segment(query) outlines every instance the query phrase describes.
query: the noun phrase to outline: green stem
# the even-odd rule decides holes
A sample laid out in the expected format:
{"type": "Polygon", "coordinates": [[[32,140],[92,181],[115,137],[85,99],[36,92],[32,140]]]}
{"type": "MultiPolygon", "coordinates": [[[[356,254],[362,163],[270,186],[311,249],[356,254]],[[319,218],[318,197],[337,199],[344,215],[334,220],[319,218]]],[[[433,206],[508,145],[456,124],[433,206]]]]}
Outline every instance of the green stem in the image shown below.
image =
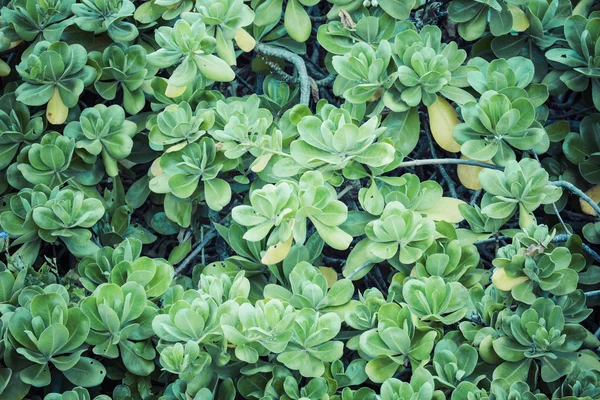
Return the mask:
{"type": "Polygon", "coordinates": [[[285,49],[263,43],[258,43],[256,46],[256,51],[264,55],[280,58],[288,61],[293,64],[297,72],[300,85],[300,103],[304,105],[308,106],[310,102],[310,92],[311,94],[309,78],[305,62],[299,55],[285,49]]]}

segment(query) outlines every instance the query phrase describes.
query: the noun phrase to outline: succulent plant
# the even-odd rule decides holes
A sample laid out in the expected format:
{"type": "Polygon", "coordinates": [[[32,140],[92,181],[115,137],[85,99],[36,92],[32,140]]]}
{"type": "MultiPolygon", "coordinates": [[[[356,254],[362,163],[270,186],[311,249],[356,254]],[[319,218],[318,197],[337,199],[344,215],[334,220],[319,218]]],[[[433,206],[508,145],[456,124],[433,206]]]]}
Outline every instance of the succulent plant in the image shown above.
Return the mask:
{"type": "Polygon", "coordinates": [[[220,58],[224,60],[230,65],[236,65],[236,57],[233,46],[233,40],[242,50],[247,52],[253,50],[256,41],[243,29],[254,21],[254,13],[250,7],[241,0],[219,0],[215,1],[207,0],[197,0],[195,7],[199,14],[202,21],[206,24],[209,34],[215,38],[217,42],[216,51],[220,58]]]}
{"type": "Polygon", "coordinates": [[[410,382],[406,382],[395,378],[390,378],[383,383],[381,389],[381,400],[412,400],[416,394],[418,399],[429,400],[440,400],[446,398],[441,390],[435,390],[435,382],[430,372],[423,368],[418,368],[411,377],[410,382]]]}
{"type": "Polygon", "coordinates": [[[327,313],[323,314],[308,308],[304,308],[296,314],[292,330],[292,337],[283,351],[277,356],[277,360],[290,369],[299,371],[304,377],[320,377],[326,369],[324,363],[330,363],[341,358],[344,346],[342,342],[333,340],[340,330],[341,326],[341,319],[334,313],[327,313]]]}
{"type": "Polygon", "coordinates": [[[434,330],[421,329],[413,323],[413,315],[407,307],[401,308],[398,304],[390,303],[380,307],[378,314],[378,324],[376,329],[368,330],[360,335],[359,348],[367,357],[368,361],[365,370],[370,379],[377,383],[387,382],[398,372],[403,370],[410,363],[415,368],[427,362],[432,351],[437,334],[434,330]]]}
{"type": "Polygon", "coordinates": [[[20,102],[16,101],[16,96],[12,93],[8,93],[0,98],[0,155],[0,170],[7,168],[23,145],[29,145],[38,140],[44,131],[44,123],[42,117],[35,115],[32,116],[27,106],[20,102]]]}
{"type": "Polygon", "coordinates": [[[306,116],[301,119],[298,125],[299,139],[293,141],[290,147],[291,154],[295,161],[306,168],[324,170],[336,170],[343,169],[351,160],[373,167],[382,167],[392,162],[394,158],[394,148],[391,144],[381,141],[374,142],[381,136],[385,128],[378,127],[377,117],[372,117],[363,125],[357,126],[353,123],[350,113],[345,110],[326,105],[322,108],[319,116],[306,116]]]}
{"type": "Polygon", "coordinates": [[[486,192],[484,199],[489,198],[489,203],[482,209],[482,213],[494,218],[503,218],[513,215],[518,209],[521,214],[534,212],[542,204],[550,204],[558,200],[562,193],[562,189],[548,184],[548,174],[534,159],[524,159],[519,162],[513,161],[507,162],[504,172],[488,169],[481,171],[480,178],[483,187],[486,192]]]}
{"type": "Polygon", "coordinates": [[[107,106],[101,104],[83,110],[79,120],[71,122],[65,127],[64,135],[75,140],[76,151],[84,161],[90,164],[94,164],[97,157],[101,155],[107,174],[112,177],[118,176],[118,161],[126,158],[130,153],[133,147],[132,137],[137,133],[137,127],[135,123],[125,119],[125,111],[118,105],[107,106]]]}
{"type": "Polygon", "coordinates": [[[231,188],[225,180],[217,177],[223,166],[217,158],[216,146],[213,140],[209,138],[204,138],[197,142],[191,143],[179,150],[165,153],[160,159],[159,169],[150,182],[150,189],[157,193],[166,193],[182,199],[190,198],[196,191],[201,181],[205,201],[210,208],[218,211],[228,204],[231,198],[231,188]]]}
{"type": "Polygon", "coordinates": [[[27,359],[28,366],[19,372],[20,379],[26,383],[38,387],[47,386],[51,381],[51,366],[62,372],[74,385],[95,386],[102,382],[106,374],[105,368],[95,360],[81,356],[87,348],[84,344],[90,329],[90,320],[79,307],[68,307],[68,295],[65,288],[61,291],[52,291],[50,286],[48,291],[35,295],[31,300],[28,307],[18,307],[12,315],[9,322],[9,336],[10,350],[22,355],[27,359]]]}
{"type": "Polygon", "coordinates": [[[2,18],[12,26],[19,37],[28,42],[34,42],[39,39],[47,40],[51,42],[58,41],[65,28],[72,24],[72,20],[70,19],[72,6],[76,0],[44,0],[37,2],[33,2],[26,0],[16,0],[11,3],[9,7],[3,7],[1,11],[2,18]]]}
{"type": "Polygon", "coordinates": [[[596,45],[599,41],[600,34],[597,27],[600,22],[600,18],[593,18],[588,19],[581,15],[573,15],[564,22],[565,38],[570,48],[553,48],[546,53],[547,59],[557,65],[562,72],[559,76],[564,85],[571,90],[578,92],[582,92],[590,87],[593,101],[596,109],[600,111],[600,96],[599,94],[600,82],[597,77],[600,66],[597,60],[596,50],[596,45]]]}
{"type": "Polygon", "coordinates": [[[114,100],[118,93],[122,92],[123,107],[129,114],[134,115],[140,112],[146,103],[145,96],[141,87],[146,79],[147,80],[155,74],[155,69],[147,65],[146,57],[147,52],[143,46],[137,45],[126,47],[125,45],[117,43],[106,48],[102,53],[98,51],[89,53],[89,59],[95,61],[101,71],[97,79],[94,83],[94,87],[100,96],[107,100],[114,100]]]}
{"type": "Polygon", "coordinates": [[[572,368],[572,362],[563,354],[578,351],[587,335],[585,328],[577,324],[569,324],[564,322],[564,318],[561,308],[548,299],[538,298],[527,309],[521,308],[514,312],[506,310],[501,313],[500,320],[502,336],[494,340],[493,345],[495,352],[508,363],[517,363],[527,358],[541,360],[541,374],[543,381],[552,382],[569,373],[572,368]]]}
{"type": "Polygon", "coordinates": [[[416,212],[406,209],[400,202],[392,201],[386,205],[379,219],[369,222],[366,226],[366,238],[360,241],[351,251],[344,269],[344,276],[353,279],[358,279],[368,272],[372,265],[379,262],[397,257],[401,264],[409,264],[418,260],[433,242],[433,234],[435,230],[435,223],[431,220],[423,217],[416,212]]]}
{"type": "MultiPolygon", "coordinates": [[[[144,288],[135,279],[121,285],[113,283],[104,283],[98,286],[93,293],[81,302],[80,307],[90,321],[90,331],[86,341],[93,346],[92,350],[94,354],[111,359],[120,357],[128,370],[136,375],[145,376],[151,373],[155,368],[154,364],[155,352],[151,344],[142,341],[151,337],[154,333],[151,326],[151,322],[157,312],[151,307],[146,307],[146,294],[144,288]]],[[[131,272],[145,272],[142,268],[131,272]]]]}
{"type": "Polygon", "coordinates": [[[76,106],[79,98],[85,87],[90,85],[96,77],[96,72],[94,68],[86,64],[87,60],[87,53],[83,46],[76,44],[70,45],[64,42],[55,42],[41,41],[36,44],[31,54],[22,61],[16,68],[24,82],[16,89],[17,100],[29,106],[38,106],[47,105],[46,116],[50,124],[59,125],[66,121],[69,109],[76,106]]]}
{"type": "Polygon", "coordinates": [[[499,36],[507,33],[513,29],[514,21],[515,17],[520,17],[525,13],[518,7],[528,2],[524,0],[495,0],[491,2],[481,1],[476,1],[475,4],[471,4],[466,0],[453,0],[448,7],[448,12],[451,19],[458,24],[458,31],[461,37],[469,41],[478,39],[485,33],[489,25],[489,29],[493,36],[499,36]]]}
{"type": "Polygon", "coordinates": [[[451,324],[460,321],[465,315],[467,310],[464,306],[468,296],[468,292],[464,286],[458,282],[444,283],[443,279],[437,276],[432,276],[427,278],[413,279],[406,281],[402,288],[402,294],[404,301],[413,314],[423,321],[440,321],[445,324],[451,324]]]}
{"type": "Polygon", "coordinates": [[[506,291],[511,291],[512,295],[516,300],[529,304],[534,302],[539,291],[552,293],[557,296],[567,295],[576,290],[579,278],[577,273],[585,267],[585,259],[579,254],[572,254],[567,247],[551,247],[547,249],[544,245],[531,244],[526,246],[513,240],[513,244],[499,249],[497,257],[493,262],[496,268],[492,277],[492,281],[497,288],[506,291]]]}
{"type": "Polygon", "coordinates": [[[124,20],[134,14],[135,6],[133,2],[129,0],[82,0],[81,3],[77,3],[72,6],[73,15],[75,15],[74,22],[81,30],[100,34],[106,32],[112,40],[118,43],[127,43],[136,39],[139,33],[137,27],[131,23],[124,20]]]}
{"type": "Polygon", "coordinates": [[[461,109],[462,116],[465,122],[454,127],[453,136],[460,145],[462,153],[471,159],[482,161],[491,160],[495,165],[507,166],[509,161],[515,160],[516,156],[512,147],[524,151],[532,151],[539,154],[547,151],[550,143],[547,132],[535,118],[535,106],[526,96],[515,95],[512,99],[507,95],[491,90],[482,94],[478,102],[469,102],[463,105],[461,109]]]}
{"type": "Polygon", "coordinates": [[[190,105],[186,102],[183,102],[178,105],[172,105],[168,106],[158,114],[153,116],[148,120],[146,125],[150,132],[148,136],[150,143],[158,149],[169,148],[195,142],[199,140],[213,126],[215,117],[213,111],[200,109],[193,111],[190,105]]]}
{"type": "Polygon", "coordinates": [[[160,27],[155,34],[155,38],[161,48],[147,56],[148,63],[159,68],[167,68],[179,64],[169,79],[166,93],[167,97],[176,97],[182,94],[187,86],[191,84],[199,72],[209,80],[228,82],[234,79],[235,75],[233,71],[225,61],[212,54],[216,49],[217,43],[216,39],[208,35],[206,27],[199,14],[187,14],[184,18],[178,20],[173,27],[160,27]]]}
{"type": "Polygon", "coordinates": [[[385,105],[395,111],[404,111],[411,107],[417,107],[422,101],[425,106],[430,106],[437,101],[437,93],[461,105],[474,98],[461,87],[467,87],[466,74],[475,68],[462,65],[466,58],[466,51],[458,49],[458,45],[454,42],[447,44],[441,42],[442,31],[436,26],[427,25],[418,32],[412,29],[405,30],[396,36],[392,50],[397,57],[398,70],[396,74],[397,78],[394,82],[394,86],[383,95],[385,105]]]}
{"type": "Polygon", "coordinates": [[[564,153],[568,160],[578,166],[578,169],[582,177],[591,184],[600,184],[599,171],[600,173],[600,144],[597,139],[600,131],[600,114],[593,114],[585,117],[581,122],[579,134],[575,132],[570,132],[565,139],[562,145],[564,153]]]}

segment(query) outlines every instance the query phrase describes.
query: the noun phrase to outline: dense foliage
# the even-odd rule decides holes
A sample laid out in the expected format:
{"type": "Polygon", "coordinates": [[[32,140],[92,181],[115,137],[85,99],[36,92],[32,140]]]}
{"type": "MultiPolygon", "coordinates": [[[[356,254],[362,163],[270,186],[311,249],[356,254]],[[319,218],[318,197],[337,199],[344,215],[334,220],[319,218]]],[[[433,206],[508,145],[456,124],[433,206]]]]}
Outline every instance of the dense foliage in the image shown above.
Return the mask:
{"type": "Polygon", "coordinates": [[[0,399],[77,400],[443,400],[600,400],[600,53],[600,3],[585,0],[0,0],[0,399]]]}

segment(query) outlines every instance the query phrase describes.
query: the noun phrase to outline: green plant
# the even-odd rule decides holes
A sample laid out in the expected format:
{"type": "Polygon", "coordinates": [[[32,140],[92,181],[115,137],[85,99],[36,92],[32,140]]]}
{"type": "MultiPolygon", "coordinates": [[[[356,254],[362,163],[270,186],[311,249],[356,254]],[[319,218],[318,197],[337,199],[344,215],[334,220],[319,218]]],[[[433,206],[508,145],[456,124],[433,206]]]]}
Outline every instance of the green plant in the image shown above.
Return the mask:
{"type": "Polygon", "coordinates": [[[75,44],[71,45],[63,42],[55,42],[41,41],[36,44],[31,54],[27,57],[16,67],[19,74],[24,81],[16,90],[17,100],[29,106],[38,106],[47,105],[46,116],[50,123],[56,125],[64,123],[67,119],[68,109],[75,107],[79,98],[85,87],[90,85],[96,77],[96,72],[93,67],[86,65],[87,59],[87,53],[83,46],[75,44]]]}
{"type": "Polygon", "coordinates": [[[40,387],[48,385],[51,381],[50,365],[62,372],[73,384],[87,387],[99,385],[103,380],[106,372],[104,367],[96,361],[81,355],[86,349],[85,343],[90,327],[90,320],[80,308],[74,307],[69,307],[64,297],[68,295],[64,289],[62,293],[50,290],[46,293],[37,294],[31,300],[29,307],[19,307],[10,318],[9,327],[9,349],[22,355],[27,359],[28,366],[21,370],[19,374],[20,378],[27,384],[40,387]]]}
{"type": "Polygon", "coordinates": [[[465,122],[454,127],[453,135],[461,147],[462,153],[471,159],[482,161],[491,160],[494,164],[507,167],[508,162],[516,159],[513,147],[519,150],[531,150],[537,153],[544,153],[549,148],[549,140],[547,132],[535,119],[535,108],[533,103],[526,98],[520,96],[513,100],[504,94],[492,90],[482,93],[478,103],[470,102],[463,105],[461,109],[462,116],[465,122]]]}
{"type": "MultiPolygon", "coordinates": [[[[542,204],[550,204],[558,200],[562,193],[561,189],[554,186],[548,185],[548,173],[540,167],[534,159],[524,159],[519,162],[513,161],[508,162],[504,171],[485,170],[480,173],[480,179],[487,196],[490,200],[488,204],[482,208],[482,213],[494,218],[505,218],[514,214],[518,208],[520,221],[526,220],[528,213],[532,213],[542,204]]],[[[528,224],[523,223],[521,227],[526,228],[528,224]]]]}
{"type": "Polygon", "coordinates": [[[188,14],[188,18],[178,20],[173,27],[162,27],[156,30],[155,38],[161,48],[147,56],[148,63],[159,68],[167,68],[179,64],[169,79],[166,94],[169,98],[181,95],[187,86],[191,84],[198,72],[210,80],[227,82],[233,80],[235,76],[233,70],[220,58],[212,54],[216,50],[217,42],[215,38],[208,36],[205,25],[198,14],[188,14]]]}
{"type": "Polygon", "coordinates": [[[586,330],[579,325],[565,323],[561,308],[548,299],[537,298],[528,310],[521,309],[514,313],[507,311],[501,313],[500,320],[502,335],[493,342],[494,349],[498,355],[508,363],[518,363],[528,359],[541,359],[541,374],[543,381],[552,382],[569,373],[572,367],[572,362],[565,357],[558,357],[562,353],[576,352],[580,348],[586,336],[586,330]]]}
{"type": "Polygon", "coordinates": [[[125,112],[120,106],[114,105],[107,107],[101,104],[92,108],[88,108],[81,113],[80,120],[71,122],[65,127],[64,135],[74,139],[76,151],[86,163],[94,164],[97,157],[101,155],[107,174],[112,177],[118,176],[118,161],[126,158],[131,152],[133,145],[132,137],[138,132],[135,123],[125,119],[125,112]]]}
{"type": "Polygon", "coordinates": [[[344,275],[353,279],[357,279],[366,274],[373,264],[396,257],[404,264],[409,264],[418,260],[433,242],[433,234],[435,230],[435,225],[433,221],[422,217],[416,212],[406,209],[400,202],[392,201],[386,205],[379,219],[369,222],[365,228],[367,237],[357,244],[352,250],[348,257],[348,261],[344,269],[344,275]]]}
{"type": "Polygon", "coordinates": [[[591,88],[592,98],[596,109],[600,110],[600,97],[598,94],[598,88],[600,83],[597,78],[599,65],[597,66],[595,44],[598,40],[598,31],[596,27],[600,22],[598,18],[593,18],[588,19],[581,15],[574,15],[565,20],[565,38],[568,43],[570,48],[566,49],[562,48],[554,48],[545,53],[548,60],[562,66],[558,70],[562,70],[559,76],[564,85],[573,91],[580,92],[585,90],[589,87],[591,88]]]}
{"type": "Polygon", "coordinates": [[[0,0],[0,400],[567,400],[600,398],[600,324],[597,317],[600,289],[600,132],[597,59],[600,7],[595,0],[142,0],[0,0]]]}
{"type": "Polygon", "coordinates": [[[152,68],[148,66],[146,61],[147,51],[143,46],[135,45],[127,47],[122,44],[115,44],[108,47],[102,52],[90,52],[88,56],[90,60],[95,61],[101,71],[97,79],[94,83],[94,87],[100,96],[107,100],[114,100],[121,91],[122,95],[123,108],[130,114],[134,115],[141,111],[146,103],[145,96],[141,87],[147,79],[153,76],[156,71],[152,68]]]}
{"type": "Polygon", "coordinates": [[[74,22],[81,30],[92,32],[96,34],[107,32],[111,39],[118,43],[127,43],[133,41],[139,34],[136,26],[129,22],[125,21],[126,18],[132,16],[135,9],[133,2],[129,0],[85,0],[72,6],[72,11],[75,16],[74,22]]]}

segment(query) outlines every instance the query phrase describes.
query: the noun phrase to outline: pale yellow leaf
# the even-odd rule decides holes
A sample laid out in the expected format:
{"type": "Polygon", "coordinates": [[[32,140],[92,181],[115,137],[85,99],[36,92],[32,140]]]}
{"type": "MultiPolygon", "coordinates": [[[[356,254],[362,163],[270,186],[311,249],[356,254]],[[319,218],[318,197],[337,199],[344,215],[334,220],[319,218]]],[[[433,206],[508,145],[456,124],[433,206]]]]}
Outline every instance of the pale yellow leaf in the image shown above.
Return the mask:
{"type": "Polygon", "coordinates": [[[292,236],[285,242],[280,242],[275,245],[269,247],[263,256],[261,260],[262,264],[269,265],[276,264],[282,261],[288,254],[291,248],[292,244],[293,237],[292,236]]]}
{"type": "Polygon", "coordinates": [[[464,218],[459,210],[459,204],[466,204],[463,200],[446,197],[442,197],[434,206],[428,209],[424,210],[420,210],[419,212],[436,221],[445,221],[451,223],[458,223],[464,220],[464,218]]]}
{"type": "Polygon", "coordinates": [[[428,111],[430,123],[430,127],[432,135],[437,144],[444,150],[455,153],[460,151],[461,146],[456,141],[453,136],[453,130],[454,126],[460,123],[456,110],[443,98],[438,96],[438,100],[428,107],[428,111]]]}
{"type": "Polygon", "coordinates": [[[66,121],[68,114],[69,109],[64,104],[60,95],[59,90],[55,86],[53,94],[47,105],[46,114],[48,122],[54,125],[58,125],[62,124],[66,121]]]}
{"type": "Polygon", "coordinates": [[[503,291],[510,291],[514,287],[530,279],[526,276],[523,276],[515,278],[511,277],[505,272],[504,268],[496,268],[492,276],[492,282],[495,287],[503,291]]]}
{"type": "Polygon", "coordinates": [[[327,286],[330,288],[338,279],[337,273],[333,268],[322,266],[320,266],[319,269],[326,279],[327,283],[327,286]]]}

